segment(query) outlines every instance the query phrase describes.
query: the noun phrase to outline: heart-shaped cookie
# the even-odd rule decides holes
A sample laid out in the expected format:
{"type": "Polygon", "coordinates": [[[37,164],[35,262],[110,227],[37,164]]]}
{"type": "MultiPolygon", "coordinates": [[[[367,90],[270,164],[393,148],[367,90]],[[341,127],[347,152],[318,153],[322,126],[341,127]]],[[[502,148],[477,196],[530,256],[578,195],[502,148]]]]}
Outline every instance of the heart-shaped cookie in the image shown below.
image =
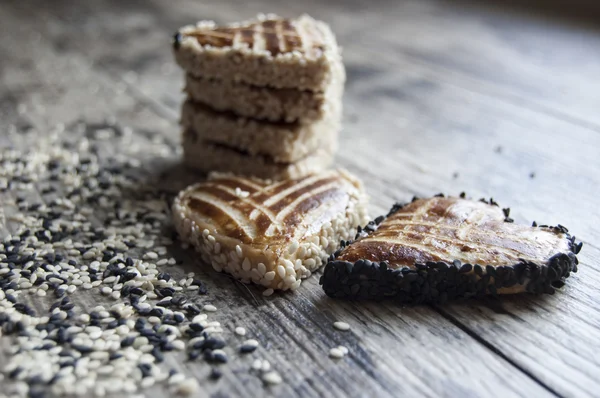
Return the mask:
{"type": "Polygon", "coordinates": [[[514,224],[509,217],[509,210],[499,208],[495,202],[476,201],[460,198],[438,196],[428,199],[416,199],[411,204],[395,206],[386,217],[380,217],[359,232],[355,241],[346,245],[332,256],[321,279],[325,292],[331,297],[380,299],[392,296],[409,303],[440,302],[461,297],[481,296],[487,294],[507,294],[524,292],[553,294],[555,287],[561,287],[571,272],[576,272],[578,263],[576,255],[581,247],[564,227],[528,226],[514,224]]]}
{"type": "Polygon", "coordinates": [[[301,280],[323,264],[327,257],[339,247],[339,241],[351,238],[355,233],[357,227],[366,222],[366,199],[359,181],[343,170],[331,170],[301,178],[271,183],[261,180],[223,175],[218,175],[205,182],[191,186],[180,193],[174,202],[173,213],[176,227],[183,239],[192,243],[201,254],[203,260],[211,264],[215,270],[228,272],[244,282],[253,282],[268,287],[267,294],[272,293],[271,289],[294,290],[299,287],[301,280]]]}

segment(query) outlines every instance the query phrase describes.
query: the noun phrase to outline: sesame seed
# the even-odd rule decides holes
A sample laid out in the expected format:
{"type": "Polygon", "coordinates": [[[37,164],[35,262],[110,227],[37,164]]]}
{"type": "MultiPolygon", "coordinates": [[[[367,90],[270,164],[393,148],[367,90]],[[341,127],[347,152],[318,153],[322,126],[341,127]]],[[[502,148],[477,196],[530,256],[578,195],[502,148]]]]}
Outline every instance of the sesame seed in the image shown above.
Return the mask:
{"type": "Polygon", "coordinates": [[[262,371],[266,372],[270,370],[271,366],[268,360],[263,360],[262,363],[262,371]]]}
{"type": "Polygon", "coordinates": [[[257,340],[253,339],[248,339],[242,344],[250,346],[257,347],[259,346],[259,342],[257,340]]]}
{"type": "Polygon", "coordinates": [[[341,331],[346,331],[350,329],[350,325],[347,323],[339,321],[333,323],[334,328],[341,331]]]}
{"type": "Polygon", "coordinates": [[[208,304],[203,306],[203,310],[209,312],[216,312],[217,310],[217,309],[214,305],[208,304]]]}
{"type": "Polygon", "coordinates": [[[344,354],[342,355],[347,355],[349,352],[348,348],[344,346],[338,346],[337,348],[344,354]]]}
{"type": "Polygon", "coordinates": [[[284,266],[282,265],[278,265],[276,269],[277,270],[277,274],[283,279],[286,275],[286,270],[284,266]]]}
{"type": "Polygon", "coordinates": [[[263,365],[262,361],[259,359],[255,359],[252,364],[252,369],[257,370],[261,370],[263,365]]]}
{"type": "Polygon", "coordinates": [[[271,296],[274,292],[275,291],[271,288],[264,290],[262,294],[264,296],[271,296]]]}
{"type": "Polygon", "coordinates": [[[242,327],[236,327],[235,329],[235,333],[240,336],[244,336],[246,333],[246,329],[242,327]]]}
{"type": "Polygon", "coordinates": [[[343,351],[338,348],[333,348],[329,350],[329,355],[331,358],[338,359],[343,358],[344,354],[343,351]]]}
{"type": "Polygon", "coordinates": [[[180,373],[177,373],[168,378],[168,383],[169,385],[173,385],[178,384],[184,381],[185,380],[185,376],[184,375],[180,373]]]}
{"type": "Polygon", "coordinates": [[[274,385],[282,383],[282,379],[278,372],[272,371],[271,371],[264,374],[263,373],[262,379],[265,383],[274,385]]]}
{"type": "Polygon", "coordinates": [[[189,378],[180,382],[177,387],[177,394],[185,396],[189,396],[194,394],[198,391],[199,387],[198,382],[193,378],[189,378]]]}
{"type": "Polygon", "coordinates": [[[154,252],[150,251],[150,252],[145,253],[143,257],[145,259],[151,259],[153,260],[158,258],[158,254],[154,252]]]}
{"type": "Polygon", "coordinates": [[[180,351],[184,350],[185,348],[185,344],[183,341],[179,340],[176,340],[171,343],[174,349],[180,351]]]}

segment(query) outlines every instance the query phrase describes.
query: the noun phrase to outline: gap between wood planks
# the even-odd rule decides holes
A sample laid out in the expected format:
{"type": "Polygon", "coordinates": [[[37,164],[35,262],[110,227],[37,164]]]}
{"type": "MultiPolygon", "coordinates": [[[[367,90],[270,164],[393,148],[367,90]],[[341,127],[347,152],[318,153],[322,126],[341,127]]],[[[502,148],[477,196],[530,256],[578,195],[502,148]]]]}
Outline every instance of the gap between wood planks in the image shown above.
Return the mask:
{"type": "Polygon", "coordinates": [[[456,318],[437,305],[430,306],[437,312],[476,341],[512,366],[520,371],[531,379],[538,383],[538,384],[549,392],[559,397],[563,397],[557,391],[537,377],[531,372],[506,355],[498,348],[484,338],[473,331],[463,324],[456,318]]]}
{"type": "MultiPolygon", "coordinates": [[[[123,79],[108,67],[95,62],[90,62],[94,69],[100,70],[112,80],[124,83],[128,88],[132,96],[139,102],[153,111],[158,116],[167,120],[172,121],[177,119],[175,111],[167,107],[158,101],[146,95],[124,79],[123,79]]],[[[438,307],[433,307],[435,311],[465,332],[472,338],[489,350],[506,361],[513,367],[520,371],[543,387],[551,393],[558,396],[559,394],[508,357],[501,351],[492,344],[478,335],[444,310],[438,307]]],[[[491,96],[488,92],[486,95],[491,96]]]]}

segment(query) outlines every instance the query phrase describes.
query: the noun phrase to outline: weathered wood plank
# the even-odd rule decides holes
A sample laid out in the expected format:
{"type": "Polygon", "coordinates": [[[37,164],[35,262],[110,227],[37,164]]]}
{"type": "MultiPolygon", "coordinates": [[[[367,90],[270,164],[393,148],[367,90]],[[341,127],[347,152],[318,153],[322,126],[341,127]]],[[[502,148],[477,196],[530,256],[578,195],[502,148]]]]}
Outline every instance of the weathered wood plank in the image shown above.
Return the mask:
{"type": "Polygon", "coordinates": [[[68,0],[57,1],[51,10],[69,25],[53,27],[53,32],[66,38],[59,45],[61,49],[80,45],[88,38],[95,46],[86,46],[86,51],[91,58],[135,83],[142,92],[176,110],[179,103],[179,73],[173,63],[165,41],[180,25],[192,23],[197,19],[215,19],[223,22],[247,18],[259,12],[276,12],[286,16],[308,12],[330,22],[349,59],[355,56],[360,60],[369,60],[368,67],[377,69],[380,63],[390,59],[400,68],[428,70],[439,79],[467,89],[494,95],[498,99],[547,114],[559,115],[568,120],[600,129],[600,117],[596,111],[600,105],[597,93],[600,88],[595,78],[600,72],[600,56],[597,50],[600,45],[599,25],[588,22],[579,25],[571,19],[561,21],[559,11],[519,13],[513,8],[487,2],[379,1],[376,7],[370,7],[361,1],[324,3],[316,1],[286,4],[265,0],[240,6],[234,2],[205,3],[199,2],[180,2],[175,6],[161,1],[129,2],[124,13],[122,4],[109,0],[73,7],[68,0]],[[115,48],[129,48],[128,56],[123,58],[115,48]],[[75,28],[81,40],[67,40],[75,28]]]}
{"type": "MultiPolygon", "coordinates": [[[[285,384],[270,390],[276,396],[363,396],[369,394],[381,396],[414,395],[477,395],[492,391],[512,395],[548,396],[546,390],[485,348],[454,325],[427,307],[403,309],[393,305],[357,305],[329,300],[324,296],[315,278],[310,279],[300,293],[277,296],[271,299],[263,299],[256,288],[247,290],[226,277],[196,267],[188,256],[183,269],[172,267],[168,271],[178,276],[193,268],[209,283],[210,295],[208,299],[222,309],[213,317],[230,329],[239,324],[248,328],[250,336],[256,336],[263,346],[254,357],[268,358],[273,365],[284,374],[285,384]],[[327,349],[338,344],[348,345],[353,351],[346,361],[336,363],[326,357],[327,349]],[[336,319],[346,319],[354,326],[351,333],[334,332],[330,324],[336,319]],[[506,385],[503,380],[515,380],[515,385],[506,385]],[[257,306],[249,292],[259,297],[257,306]]],[[[0,44],[4,60],[0,81],[3,91],[22,92],[19,101],[27,120],[35,129],[20,142],[23,147],[57,123],[70,124],[78,119],[88,123],[110,119],[124,127],[133,129],[131,145],[136,144],[148,149],[148,158],[154,157],[149,140],[144,131],[174,136],[177,130],[175,123],[159,117],[124,87],[114,83],[102,70],[91,65],[84,54],[68,50],[56,53],[59,41],[54,37],[51,30],[45,31],[37,13],[7,6],[0,14],[0,25],[4,39],[0,44]],[[30,84],[35,90],[25,89],[30,84]]],[[[205,395],[263,395],[265,391],[259,379],[247,372],[252,358],[236,358],[228,366],[223,379],[217,383],[205,383],[209,367],[183,362],[181,356],[168,355],[166,363],[201,379],[205,395]]],[[[86,309],[96,297],[81,295],[76,302],[86,309]]],[[[148,163],[146,169],[150,175],[165,166],[148,163]]],[[[107,150],[123,148],[124,142],[107,142],[107,150]]],[[[173,153],[164,162],[176,163],[177,158],[173,153]]],[[[166,396],[166,391],[155,390],[156,396],[166,396]]],[[[14,119],[6,119],[2,123],[12,124],[14,119]]]]}
{"type": "MultiPolygon", "coordinates": [[[[412,194],[428,195],[440,191],[456,193],[464,189],[476,197],[492,195],[503,204],[515,206],[513,214],[519,221],[528,222],[534,219],[547,223],[565,223],[586,241],[596,241],[597,231],[584,217],[594,212],[593,203],[598,194],[598,164],[595,160],[594,148],[598,146],[598,131],[571,124],[563,115],[552,116],[536,107],[522,107],[520,101],[507,101],[495,85],[481,83],[481,77],[472,78],[468,73],[459,74],[435,67],[397,59],[380,50],[351,42],[345,53],[350,75],[346,100],[346,137],[339,155],[341,163],[363,177],[373,195],[373,204],[377,212],[383,212],[394,199],[409,199],[412,194]],[[365,63],[364,53],[369,53],[369,64],[365,63]],[[566,194],[557,196],[557,189],[566,194]]],[[[470,330],[555,391],[568,395],[589,393],[596,386],[593,376],[598,374],[599,368],[588,347],[598,334],[598,312],[590,302],[598,281],[597,254],[583,252],[581,273],[575,276],[565,291],[552,298],[536,299],[522,297],[503,301],[501,314],[489,314],[492,303],[473,303],[447,306],[441,312],[470,330]],[[572,323],[581,326],[569,334],[581,344],[566,344],[551,338],[561,333],[553,317],[540,317],[539,312],[558,314],[563,323],[572,323]],[[538,337],[543,341],[545,351],[531,347],[538,337]],[[572,371],[584,367],[588,372],[572,371]],[[582,324],[581,319],[589,319],[589,324],[582,324]],[[564,307],[575,309],[564,313],[564,307]],[[525,321],[515,323],[514,317],[525,321]]],[[[176,109],[179,94],[174,90],[180,78],[179,73],[164,66],[159,75],[156,68],[169,62],[169,51],[161,51],[154,43],[169,33],[170,20],[185,22],[191,8],[182,7],[163,17],[138,14],[137,24],[153,23],[154,29],[146,31],[151,38],[132,58],[120,57],[115,37],[132,45],[140,36],[119,34],[124,28],[105,25],[107,40],[92,57],[101,65],[128,78],[135,75],[142,93],[157,99],[168,108],[176,109]],[[125,74],[131,66],[136,74],[125,74]],[[164,97],[169,90],[173,97],[164,97]],[[135,64],[130,60],[145,60],[135,64]]],[[[242,14],[226,4],[213,9],[214,14],[204,16],[224,20],[226,15],[242,14]]],[[[539,93],[527,93],[528,104],[539,101],[539,93]]],[[[351,20],[342,14],[331,20],[335,23],[351,20]]],[[[80,26],[84,32],[90,26],[84,19],[80,26]]],[[[81,50],[81,45],[73,41],[71,50],[81,50]]],[[[68,32],[63,32],[61,38],[68,44],[68,32]]],[[[578,119],[577,125],[587,125],[578,119]]]]}

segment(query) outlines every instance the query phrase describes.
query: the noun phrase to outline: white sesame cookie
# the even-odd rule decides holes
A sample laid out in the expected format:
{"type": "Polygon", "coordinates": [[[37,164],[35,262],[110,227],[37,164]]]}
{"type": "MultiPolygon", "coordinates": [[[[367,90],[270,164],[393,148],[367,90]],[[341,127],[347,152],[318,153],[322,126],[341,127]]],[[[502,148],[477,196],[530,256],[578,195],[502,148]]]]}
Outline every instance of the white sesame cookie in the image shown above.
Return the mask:
{"type": "Polygon", "coordinates": [[[366,196],[359,181],[344,170],[331,170],[299,178],[272,183],[239,177],[221,175],[187,188],[178,195],[173,206],[174,223],[182,238],[194,245],[205,262],[211,264],[216,271],[224,271],[247,283],[251,282],[265,286],[269,290],[294,290],[298,288],[302,280],[322,265],[329,255],[338,248],[340,240],[348,240],[354,237],[357,226],[365,224],[368,219],[366,212],[366,196]],[[249,195],[239,195],[240,190],[249,195]]]}
{"type": "Polygon", "coordinates": [[[175,36],[173,45],[176,62],[188,73],[197,76],[240,82],[253,85],[323,92],[336,73],[336,66],[340,61],[340,52],[333,34],[327,25],[306,15],[293,19],[286,19],[273,15],[259,15],[257,19],[245,22],[218,26],[212,21],[202,21],[194,25],[182,27],[175,36]]]}
{"type": "Polygon", "coordinates": [[[333,78],[323,91],[315,92],[290,88],[279,89],[268,87],[261,87],[227,80],[206,78],[186,73],[185,82],[185,91],[188,96],[188,100],[201,103],[219,112],[230,112],[235,115],[274,122],[309,124],[331,117],[332,109],[341,110],[341,103],[345,80],[345,71],[341,60],[335,65],[336,71],[333,78]]]}
{"type": "Polygon", "coordinates": [[[339,106],[330,111],[321,119],[306,125],[294,123],[273,123],[260,121],[250,118],[238,117],[230,113],[217,112],[205,105],[188,100],[183,105],[182,110],[181,125],[188,135],[183,139],[184,151],[195,153],[199,141],[223,145],[246,153],[251,156],[264,155],[279,163],[291,163],[299,161],[309,156],[322,147],[332,154],[337,148],[338,133],[341,128],[341,114],[339,106]]]}
{"type": "Polygon", "coordinates": [[[323,170],[332,164],[334,157],[334,152],[337,147],[337,137],[329,137],[332,142],[326,147],[322,147],[301,158],[291,162],[277,161],[270,156],[261,154],[252,155],[245,151],[230,146],[208,141],[202,140],[196,136],[194,130],[185,130],[182,137],[183,145],[183,160],[186,167],[204,173],[217,171],[234,173],[240,175],[253,176],[278,180],[290,178],[297,178],[323,170]]]}

